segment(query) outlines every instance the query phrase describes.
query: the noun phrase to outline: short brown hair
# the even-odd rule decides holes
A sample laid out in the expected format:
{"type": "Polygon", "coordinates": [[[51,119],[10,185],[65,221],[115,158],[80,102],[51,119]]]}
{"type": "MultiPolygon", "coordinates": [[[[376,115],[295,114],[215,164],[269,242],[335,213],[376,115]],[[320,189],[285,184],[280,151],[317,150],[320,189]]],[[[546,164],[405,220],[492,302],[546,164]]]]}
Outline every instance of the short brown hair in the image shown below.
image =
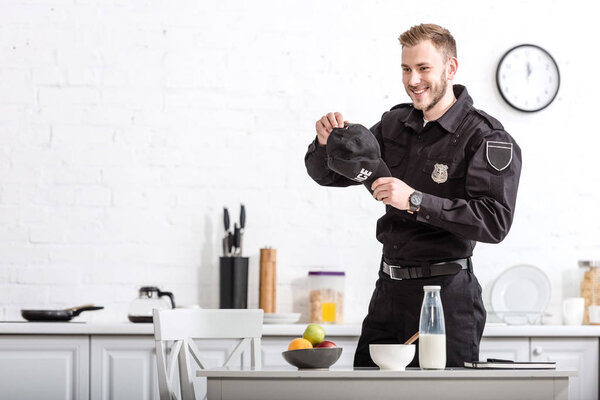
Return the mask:
{"type": "Polygon", "coordinates": [[[442,52],[446,59],[453,57],[457,57],[456,44],[455,40],[448,30],[436,24],[421,24],[412,27],[408,30],[400,35],[399,40],[403,48],[404,47],[412,47],[426,40],[430,40],[436,48],[442,52]]]}

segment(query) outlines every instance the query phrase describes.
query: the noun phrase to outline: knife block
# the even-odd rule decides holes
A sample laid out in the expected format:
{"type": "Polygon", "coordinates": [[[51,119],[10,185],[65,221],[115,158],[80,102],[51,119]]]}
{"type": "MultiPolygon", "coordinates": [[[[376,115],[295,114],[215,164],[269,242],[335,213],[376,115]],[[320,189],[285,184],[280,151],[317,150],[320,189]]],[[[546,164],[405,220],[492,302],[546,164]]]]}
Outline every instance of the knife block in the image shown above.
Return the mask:
{"type": "Polygon", "coordinates": [[[220,272],[219,277],[220,299],[220,309],[243,309],[247,308],[248,275],[249,257],[220,257],[220,272]]]}

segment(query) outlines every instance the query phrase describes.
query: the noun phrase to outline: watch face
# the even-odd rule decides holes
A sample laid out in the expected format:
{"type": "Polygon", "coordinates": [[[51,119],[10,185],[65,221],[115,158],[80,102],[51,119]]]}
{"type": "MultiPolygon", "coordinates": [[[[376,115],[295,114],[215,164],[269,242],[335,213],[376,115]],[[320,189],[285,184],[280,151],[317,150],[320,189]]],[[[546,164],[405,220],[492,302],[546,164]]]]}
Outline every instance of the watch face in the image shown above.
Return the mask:
{"type": "Polygon", "coordinates": [[[560,78],[558,66],[552,56],[538,45],[524,44],[515,47],[506,52],[498,64],[496,78],[499,91],[506,102],[514,108],[521,111],[530,112],[538,111],[548,106],[554,99],[558,92],[560,84],[560,78]]]}
{"type": "Polygon", "coordinates": [[[409,197],[410,203],[414,206],[418,206],[421,204],[422,198],[422,194],[419,192],[415,192],[409,197]]]}

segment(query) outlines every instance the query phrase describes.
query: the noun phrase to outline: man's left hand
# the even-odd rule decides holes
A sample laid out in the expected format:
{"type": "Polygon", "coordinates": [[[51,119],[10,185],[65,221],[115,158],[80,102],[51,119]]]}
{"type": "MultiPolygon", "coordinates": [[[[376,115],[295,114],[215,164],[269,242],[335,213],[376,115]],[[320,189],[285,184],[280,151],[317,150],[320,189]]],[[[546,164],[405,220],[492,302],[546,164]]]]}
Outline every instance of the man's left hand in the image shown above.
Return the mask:
{"type": "Polygon", "coordinates": [[[371,188],[373,191],[373,196],[375,199],[400,210],[407,210],[409,207],[409,197],[415,190],[399,179],[392,177],[382,177],[374,181],[371,188]]]}

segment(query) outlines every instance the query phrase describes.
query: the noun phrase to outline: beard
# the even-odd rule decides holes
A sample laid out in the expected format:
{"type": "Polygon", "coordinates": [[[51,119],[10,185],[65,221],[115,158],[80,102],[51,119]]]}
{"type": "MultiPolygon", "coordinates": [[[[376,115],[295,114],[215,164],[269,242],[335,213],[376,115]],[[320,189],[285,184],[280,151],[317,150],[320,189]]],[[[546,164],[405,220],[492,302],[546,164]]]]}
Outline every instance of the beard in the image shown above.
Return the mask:
{"type": "MultiPolygon", "coordinates": [[[[445,95],[447,90],[448,85],[446,73],[447,72],[443,71],[438,82],[430,87],[432,91],[432,101],[428,104],[424,104],[417,106],[413,100],[413,106],[417,109],[421,110],[425,112],[429,111],[435,107],[445,95]]],[[[406,90],[411,98],[412,98],[410,90],[406,90]]]]}

